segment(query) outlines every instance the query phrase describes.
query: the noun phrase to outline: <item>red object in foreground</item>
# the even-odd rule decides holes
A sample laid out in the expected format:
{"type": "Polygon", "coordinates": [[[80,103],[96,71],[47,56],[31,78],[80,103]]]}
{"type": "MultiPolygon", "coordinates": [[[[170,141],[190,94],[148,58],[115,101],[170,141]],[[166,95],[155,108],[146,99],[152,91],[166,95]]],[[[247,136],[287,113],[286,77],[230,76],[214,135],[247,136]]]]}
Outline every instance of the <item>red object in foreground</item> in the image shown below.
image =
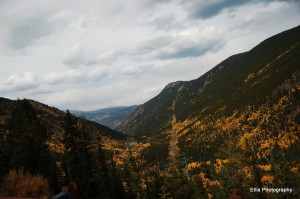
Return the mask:
{"type": "Polygon", "coordinates": [[[79,199],[78,195],[77,186],[75,182],[73,182],[68,185],[64,187],[62,187],[62,192],[67,192],[71,194],[71,199],[79,199]]]}
{"type": "Polygon", "coordinates": [[[244,199],[244,198],[240,189],[233,189],[232,191],[232,195],[228,198],[231,199],[244,199]]]}

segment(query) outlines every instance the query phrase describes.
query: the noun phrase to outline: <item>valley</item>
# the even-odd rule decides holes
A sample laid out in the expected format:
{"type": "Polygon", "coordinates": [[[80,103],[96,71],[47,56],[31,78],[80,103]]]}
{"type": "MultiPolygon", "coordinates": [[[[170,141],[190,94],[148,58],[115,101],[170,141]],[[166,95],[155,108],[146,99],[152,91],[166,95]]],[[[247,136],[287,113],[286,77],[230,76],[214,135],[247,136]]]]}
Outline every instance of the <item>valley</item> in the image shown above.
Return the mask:
{"type": "Polygon", "coordinates": [[[72,111],[70,112],[79,117],[84,117],[89,120],[109,127],[110,128],[115,129],[130,115],[136,110],[137,106],[138,105],[135,105],[126,107],[125,106],[115,107],[105,108],[93,111],[86,111],[70,110],[72,111]]]}
{"type": "Polygon", "coordinates": [[[169,83],[158,95],[141,105],[102,111],[114,120],[109,122],[115,130],[95,122],[100,117],[97,112],[90,113],[63,111],[29,99],[15,100],[0,98],[0,178],[2,186],[6,193],[13,195],[10,184],[13,179],[15,184],[18,177],[12,177],[20,175],[42,178],[46,188],[45,197],[49,197],[59,193],[62,187],[76,181],[80,198],[137,198],[220,199],[229,198],[234,190],[243,194],[244,198],[262,199],[289,198],[300,198],[300,69],[300,25],[267,39],[249,51],[234,55],[224,60],[202,76],[194,80],[169,83]],[[288,196],[282,193],[275,194],[266,192],[257,193],[250,191],[252,187],[269,188],[288,188],[293,190],[288,196]],[[116,118],[112,113],[117,110],[116,118]]]}

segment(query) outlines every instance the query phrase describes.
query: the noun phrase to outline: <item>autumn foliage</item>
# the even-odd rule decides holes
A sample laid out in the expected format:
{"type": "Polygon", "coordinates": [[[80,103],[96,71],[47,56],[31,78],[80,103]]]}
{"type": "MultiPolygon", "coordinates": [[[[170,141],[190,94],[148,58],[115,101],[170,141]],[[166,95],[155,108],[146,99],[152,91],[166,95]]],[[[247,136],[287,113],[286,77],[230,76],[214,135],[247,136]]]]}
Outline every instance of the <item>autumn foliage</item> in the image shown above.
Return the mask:
{"type": "MultiPolygon", "coordinates": [[[[294,193],[290,197],[299,197],[299,191],[300,143],[300,118],[299,95],[300,91],[299,80],[299,73],[295,73],[274,91],[272,95],[266,98],[264,103],[256,104],[250,104],[242,109],[236,110],[229,116],[225,116],[221,111],[217,114],[208,116],[196,122],[189,132],[184,132],[180,144],[181,150],[186,151],[189,156],[191,161],[188,166],[188,170],[192,177],[191,179],[200,186],[202,185],[206,190],[207,197],[219,198],[226,197],[227,193],[236,187],[242,188],[248,197],[255,198],[263,197],[260,195],[251,195],[249,192],[249,187],[289,187],[294,189],[294,193]],[[207,186],[208,184],[220,187],[219,193],[214,186],[207,186]]],[[[276,196],[268,196],[268,198],[276,198],[276,196]]]]}
{"type": "Polygon", "coordinates": [[[27,173],[23,171],[25,170],[22,169],[18,170],[12,170],[5,176],[3,184],[3,187],[9,196],[21,197],[42,198],[49,198],[50,194],[48,182],[45,178],[39,175],[32,175],[28,173],[27,173]]]}

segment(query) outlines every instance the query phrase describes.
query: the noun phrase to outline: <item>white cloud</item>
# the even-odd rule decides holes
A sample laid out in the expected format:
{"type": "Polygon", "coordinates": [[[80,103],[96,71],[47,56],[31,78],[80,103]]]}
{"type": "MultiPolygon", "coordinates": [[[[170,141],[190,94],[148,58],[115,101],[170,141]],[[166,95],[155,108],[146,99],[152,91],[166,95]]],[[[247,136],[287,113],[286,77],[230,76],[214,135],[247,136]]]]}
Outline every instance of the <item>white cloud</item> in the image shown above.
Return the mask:
{"type": "Polygon", "coordinates": [[[47,84],[58,84],[66,82],[75,82],[80,79],[82,75],[81,75],[80,71],[74,69],[63,72],[54,72],[48,73],[45,77],[43,82],[47,84]]]}
{"type": "Polygon", "coordinates": [[[139,45],[136,49],[135,54],[145,56],[149,59],[176,59],[188,57],[196,57],[203,56],[206,52],[212,51],[219,50],[225,43],[222,38],[221,32],[217,31],[215,27],[211,26],[200,30],[199,28],[186,29],[173,35],[169,36],[165,36],[152,39],[146,42],[139,45]]]}
{"type": "Polygon", "coordinates": [[[2,0],[0,4],[0,93],[2,97],[19,98],[31,98],[60,108],[81,109],[90,109],[116,105],[127,105],[141,103],[156,95],[168,82],[180,80],[189,80],[198,77],[227,57],[233,54],[248,50],[263,40],[275,34],[298,25],[300,20],[299,1],[292,0],[282,1],[261,0],[245,1],[214,0],[210,1],[198,0],[185,1],[181,0],[147,0],[143,1],[137,0],[128,1],[112,0],[92,0],[84,2],[80,0],[55,0],[33,1],[2,0]]]}
{"type": "Polygon", "coordinates": [[[160,36],[149,40],[145,42],[140,43],[136,48],[133,54],[135,55],[146,54],[152,53],[158,49],[160,49],[171,44],[174,38],[171,36],[160,36]]]}
{"type": "Polygon", "coordinates": [[[39,88],[42,88],[46,86],[53,86],[55,87],[59,85],[77,84],[81,84],[91,82],[96,82],[104,79],[109,73],[104,67],[96,67],[92,69],[87,71],[81,71],[76,69],[72,69],[67,71],[61,72],[52,72],[45,74],[41,75],[31,72],[27,72],[21,75],[12,75],[5,79],[0,87],[0,92],[14,92],[30,90],[35,90],[39,88]]]}
{"type": "Polygon", "coordinates": [[[88,65],[105,64],[111,64],[116,61],[123,55],[124,51],[120,49],[116,50],[109,50],[100,54],[100,55],[95,58],[91,58],[90,60],[86,60],[86,64],[88,65]]]}
{"type": "Polygon", "coordinates": [[[152,22],[156,27],[159,30],[166,30],[174,28],[177,28],[179,24],[178,23],[176,20],[175,15],[173,14],[167,14],[169,15],[160,16],[153,19],[152,22]]]}
{"type": "Polygon", "coordinates": [[[79,43],[77,43],[73,45],[71,49],[69,49],[64,53],[63,58],[63,63],[71,67],[76,68],[78,67],[85,62],[84,53],[83,49],[79,43]]]}
{"type": "Polygon", "coordinates": [[[88,72],[86,76],[83,79],[86,81],[92,81],[92,82],[101,80],[106,77],[106,76],[110,74],[110,73],[106,68],[102,67],[95,67],[95,68],[88,72]]]}
{"type": "Polygon", "coordinates": [[[81,71],[77,69],[74,69],[59,73],[57,72],[53,72],[46,75],[41,82],[41,83],[53,85],[51,84],[54,84],[68,83],[75,84],[81,84],[87,82],[94,82],[99,81],[106,77],[109,73],[105,68],[101,67],[96,67],[88,71],[81,71]]]}
{"type": "Polygon", "coordinates": [[[140,66],[134,65],[130,65],[125,67],[121,70],[120,74],[127,75],[140,75],[150,72],[152,72],[152,68],[149,66],[140,66]]]}
{"type": "MultiPolygon", "coordinates": [[[[262,29],[263,31],[263,26],[273,21],[277,21],[277,18],[273,16],[275,16],[280,17],[279,16],[283,17],[287,17],[283,15],[287,15],[289,14],[284,12],[289,12],[294,3],[289,3],[286,1],[275,1],[273,2],[265,3],[261,3],[248,6],[248,10],[249,8],[254,11],[252,12],[247,12],[246,13],[247,7],[243,7],[242,9],[236,11],[236,17],[242,16],[243,17],[239,18],[239,22],[235,28],[239,29],[246,28],[251,28],[262,29]],[[243,14],[245,15],[241,15],[241,12],[245,13],[243,14]]],[[[296,4],[293,6],[297,6],[296,4]]]]}
{"type": "Polygon", "coordinates": [[[8,77],[0,87],[0,92],[8,92],[24,90],[28,90],[32,89],[37,88],[39,87],[38,78],[34,73],[28,72],[22,75],[12,75],[8,77]]]}

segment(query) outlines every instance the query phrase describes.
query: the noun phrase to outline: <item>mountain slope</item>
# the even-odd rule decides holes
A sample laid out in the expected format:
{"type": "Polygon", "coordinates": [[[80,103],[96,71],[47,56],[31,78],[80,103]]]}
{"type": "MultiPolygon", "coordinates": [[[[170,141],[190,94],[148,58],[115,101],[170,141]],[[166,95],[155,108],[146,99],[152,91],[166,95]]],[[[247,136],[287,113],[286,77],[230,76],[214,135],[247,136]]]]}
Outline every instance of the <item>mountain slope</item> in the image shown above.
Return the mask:
{"type": "Polygon", "coordinates": [[[259,103],[265,100],[265,97],[271,94],[272,90],[275,88],[294,73],[299,70],[300,38],[300,26],[294,28],[276,35],[267,39],[255,47],[250,51],[232,56],[223,61],[208,72],[197,79],[185,82],[181,81],[168,84],[158,95],[144,104],[138,107],[136,111],[122,124],[117,129],[126,133],[132,133],[136,135],[146,135],[159,133],[171,129],[173,117],[175,116],[177,123],[185,122],[191,123],[210,114],[220,111],[226,115],[230,115],[234,109],[245,107],[246,105],[259,103]]]}
{"type": "Polygon", "coordinates": [[[136,110],[137,106],[138,105],[135,105],[131,106],[124,106],[105,108],[93,111],[78,111],[76,110],[70,111],[77,116],[82,116],[86,118],[91,121],[97,122],[98,123],[109,127],[113,129],[117,128],[122,122],[126,119],[136,110]]]}
{"type": "MultiPolygon", "coordinates": [[[[154,173],[158,171],[164,180],[163,185],[169,196],[176,198],[231,198],[230,193],[237,191],[246,198],[260,199],[265,198],[299,198],[300,160],[300,134],[300,67],[300,26],[269,38],[248,52],[235,55],[230,57],[199,78],[191,81],[170,83],[162,90],[160,94],[139,107],[118,129],[129,134],[134,134],[140,144],[130,150],[138,152],[134,162],[140,162],[142,172],[154,173]],[[288,195],[281,193],[275,195],[268,192],[251,192],[253,186],[264,188],[293,187],[288,195]]],[[[134,170],[134,174],[138,173],[134,170]]]]}

